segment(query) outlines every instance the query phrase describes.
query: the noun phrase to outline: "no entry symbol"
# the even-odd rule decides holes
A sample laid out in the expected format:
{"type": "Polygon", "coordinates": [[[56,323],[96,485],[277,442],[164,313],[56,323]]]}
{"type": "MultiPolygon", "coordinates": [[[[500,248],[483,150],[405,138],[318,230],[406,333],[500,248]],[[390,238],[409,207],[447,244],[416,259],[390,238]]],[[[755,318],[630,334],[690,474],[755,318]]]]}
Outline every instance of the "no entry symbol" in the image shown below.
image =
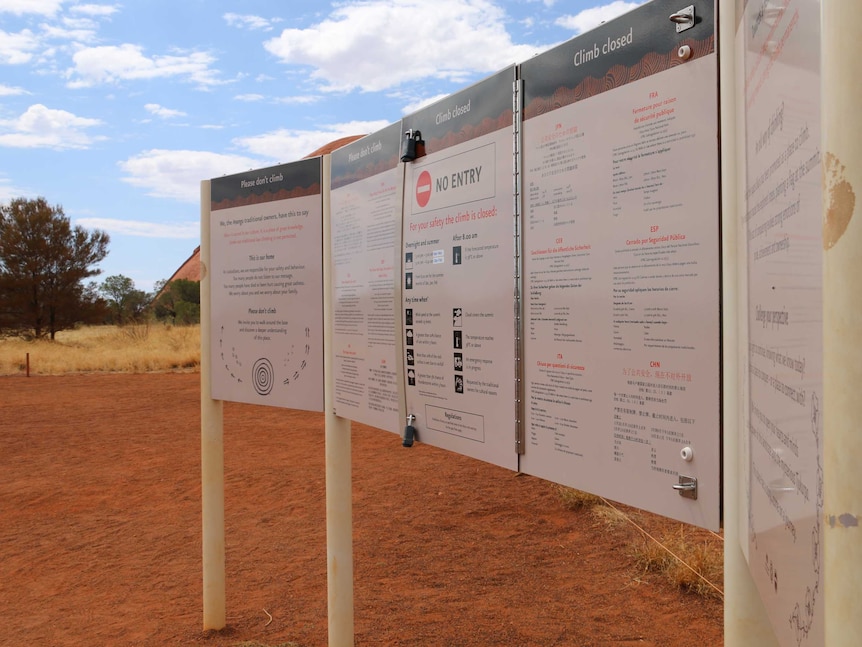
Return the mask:
{"type": "Polygon", "coordinates": [[[432,190],[432,180],[430,174],[427,170],[423,170],[419,176],[416,185],[416,201],[419,206],[423,208],[427,205],[430,199],[432,190]]]}

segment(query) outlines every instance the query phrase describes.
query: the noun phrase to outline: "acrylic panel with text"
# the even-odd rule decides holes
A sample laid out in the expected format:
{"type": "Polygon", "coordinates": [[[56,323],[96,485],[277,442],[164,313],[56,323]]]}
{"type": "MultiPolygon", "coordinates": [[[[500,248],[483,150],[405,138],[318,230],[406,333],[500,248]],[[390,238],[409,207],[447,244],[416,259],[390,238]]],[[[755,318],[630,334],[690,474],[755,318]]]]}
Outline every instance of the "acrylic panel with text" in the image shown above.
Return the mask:
{"type": "Polygon", "coordinates": [[[513,92],[514,68],[510,68],[403,119],[403,130],[419,130],[425,143],[415,161],[406,163],[402,263],[404,361],[407,413],[416,416],[414,424],[420,441],[516,470],[516,395],[514,293],[515,259],[513,185],[513,92]]]}
{"type": "Polygon", "coordinates": [[[211,180],[211,211],[210,215],[212,332],[212,393],[214,399],[319,411],[323,408],[322,220],[321,163],[320,157],[211,180]]]}
{"type": "Polygon", "coordinates": [[[524,404],[525,442],[521,471],[697,525],[717,529],[720,522],[720,372],[717,66],[712,2],[696,2],[694,25],[681,31],[669,18],[680,4],[655,0],[523,64],[523,236],[524,404]],[[680,494],[680,476],[697,479],[697,499],[680,494]]]}
{"type": "Polygon", "coordinates": [[[822,265],[823,261],[820,129],[820,0],[779,0],[747,3],[736,39],[744,70],[743,108],[745,171],[744,199],[741,210],[743,238],[742,271],[747,287],[746,403],[743,430],[748,469],[743,486],[747,495],[747,551],[749,567],[780,644],[785,647],[819,647],[824,645],[823,575],[822,344],[822,265]]]}
{"type": "Polygon", "coordinates": [[[401,196],[399,192],[401,124],[397,123],[334,151],[331,155],[331,187],[330,194],[333,307],[334,406],[336,415],[400,434],[403,422],[399,417],[397,364],[399,360],[396,325],[396,294],[400,279],[400,256],[401,196]]]}

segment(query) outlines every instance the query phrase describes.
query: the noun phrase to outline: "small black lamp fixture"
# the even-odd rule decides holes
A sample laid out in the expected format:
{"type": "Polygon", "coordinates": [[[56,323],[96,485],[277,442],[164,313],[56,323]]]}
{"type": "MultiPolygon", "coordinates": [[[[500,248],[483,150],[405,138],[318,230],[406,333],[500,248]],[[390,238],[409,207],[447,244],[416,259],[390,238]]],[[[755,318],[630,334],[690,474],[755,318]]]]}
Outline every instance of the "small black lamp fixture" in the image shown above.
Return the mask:
{"type": "Polygon", "coordinates": [[[421,132],[418,130],[409,129],[404,134],[404,140],[402,141],[401,152],[401,162],[410,162],[416,159],[418,145],[424,145],[424,142],[421,137],[421,132]]]}

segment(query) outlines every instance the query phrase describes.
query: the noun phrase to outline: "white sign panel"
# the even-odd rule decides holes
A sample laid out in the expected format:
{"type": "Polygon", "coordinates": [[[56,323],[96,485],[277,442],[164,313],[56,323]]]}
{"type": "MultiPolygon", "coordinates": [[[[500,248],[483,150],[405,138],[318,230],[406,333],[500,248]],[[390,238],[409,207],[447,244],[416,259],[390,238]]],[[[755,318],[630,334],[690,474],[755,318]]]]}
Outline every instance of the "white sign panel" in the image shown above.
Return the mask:
{"type": "Polygon", "coordinates": [[[322,213],[320,157],[211,180],[211,206],[210,229],[211,242],[212,358],[212,393],[214,399],[319,411],[323,409],[322,268],[322,213]]]}
{"type": "Polygon", "coordinates": [[[401,125],[398,123],[334,151],[331,156],[331,196],[330,200],[333,294],[334,407],[337,415],[400,434],[405,422],[399,418],[398,385],[399,339],[402,331],[396,329],[397,290],[400,279],[400,256],[401,196],[399,192],[401,125]]]}
{"type": "Polygon", "coordinates": [[[655,1],[524,63],[523,208],[525,447],[521,471],[704,527],[720,527],[719,204],[718,197],[717,70],[711,2],[696,3],[696,26],[679,33],[668,17],[679,5],[655,1]],[[680,495],[681,478],[697,480],[697,498],[680,495]],[[688,57],[678,55],[683,46],[690,48],[688,57]]]}
{"type": "Polygon", "coordinates": [[[419,130],[425,142],[425,154],[406,166],[403,235],[403,325],[407,412],[416,416],[414,424],[420,441],[517,470],[514,288],[515,260],[512,158],[513,144],[512,86],[515,70],[509,69],[404,119],[403,130],[419,130]]]}
{"type": "Polygon", "coordinates": [[[745,428],[750,465],[746,485],[748,500],[748,564],[781,645],[787,647],[824,646],[822,552],[823,467],[822,456],[822,263],[820,143],[820,0],[785,0],[781,2],[748,3],[736,42],[741,49],[745,75],[744,110],[746,171],[744,221],[748,299],[747,407],[745,428]]]}

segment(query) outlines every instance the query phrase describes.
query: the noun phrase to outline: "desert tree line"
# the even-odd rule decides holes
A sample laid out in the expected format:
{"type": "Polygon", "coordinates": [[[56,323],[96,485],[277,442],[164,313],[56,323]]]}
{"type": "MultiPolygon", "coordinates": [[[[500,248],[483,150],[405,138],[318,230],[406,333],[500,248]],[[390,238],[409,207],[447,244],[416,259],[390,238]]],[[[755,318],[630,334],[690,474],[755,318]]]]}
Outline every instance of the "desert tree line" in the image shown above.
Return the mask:
{"type": "Polygon", "coordinates": [[[176,324],[198,324],[200,315],[200,282],[185,280],[158,282],[152,293],[137,289],[131,279],[122,275],[109,276],[100,284],[95,279],[101,272],[97,265],[109,254],[110,237],[106,232],[73,226],[60,205],[50,205],[43,197],[33,199],[16,198],[0,206],[0,335],[53,340],[57,332],[85,325],[112,324],[120,326],[154,319],[176,324]]]}

